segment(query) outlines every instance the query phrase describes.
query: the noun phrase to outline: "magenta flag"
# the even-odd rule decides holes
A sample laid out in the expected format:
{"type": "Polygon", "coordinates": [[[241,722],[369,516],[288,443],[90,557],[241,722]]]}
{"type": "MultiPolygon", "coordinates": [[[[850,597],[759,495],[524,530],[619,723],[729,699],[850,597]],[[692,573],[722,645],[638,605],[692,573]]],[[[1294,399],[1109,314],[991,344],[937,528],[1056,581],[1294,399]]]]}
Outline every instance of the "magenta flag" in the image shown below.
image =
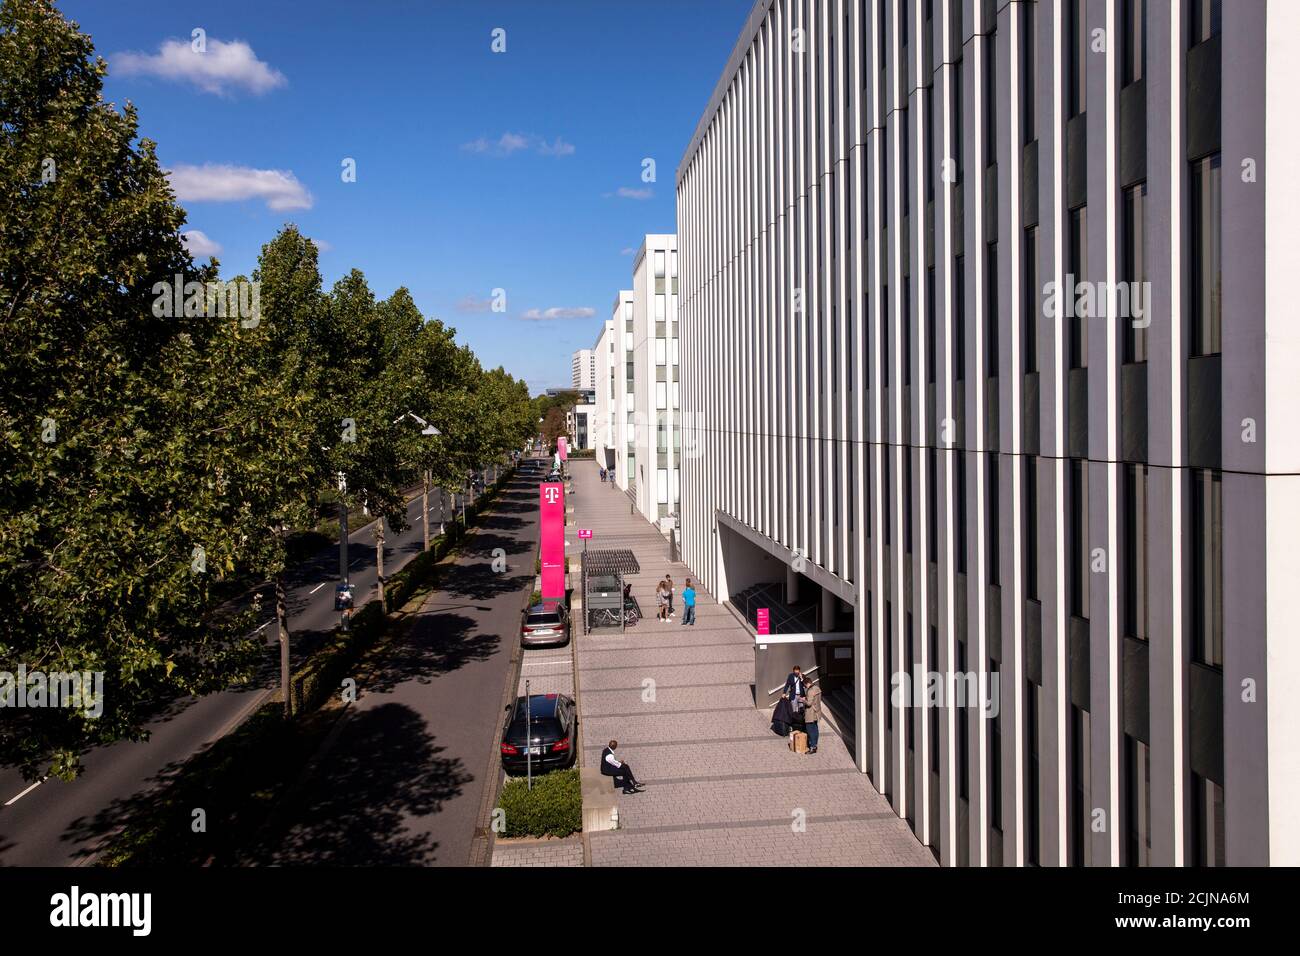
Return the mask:
{"type": "Polygon", "coordinates": [[[540,536],[541,592],[543,599],[565,598],[564,564],[565,560],[564,535],[565,513],[563,484],[559,482],[545,482],[540,485],[540,536]]]}
{"type": "Polygon", "coordinates": [[[567,438],[562,436],[557,439],[557,450],[561,461],[567,461],[567,438]]]}
{"type": "Polygon", "coordinates": [[[770,608],[758,608],[756,616],[756,633],[759,635],[770,635],[770,608]]]}

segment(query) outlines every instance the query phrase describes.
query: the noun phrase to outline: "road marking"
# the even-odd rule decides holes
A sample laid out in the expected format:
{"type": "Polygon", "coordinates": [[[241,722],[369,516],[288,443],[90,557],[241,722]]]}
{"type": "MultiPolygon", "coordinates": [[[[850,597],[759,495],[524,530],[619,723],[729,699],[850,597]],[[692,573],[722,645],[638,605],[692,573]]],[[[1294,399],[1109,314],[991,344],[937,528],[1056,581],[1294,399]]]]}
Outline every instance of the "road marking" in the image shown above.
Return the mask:
{"type": "Polygon", "coordinates": [[[9,800],[3,805],[7,807],[12,805],[20,799],[38,787],[43,783],[45,778],[42,778],[29,786],[21,792],[9,800]]]}
{"type": "Polygon", "coordinates": [[[327,582],[322,582],[308,594],[313,594],[317,593],[320,589],[324,587],[327,582]]]}
{"type": "Polygon", "coordinates": [[[532,666],[547,666],[570,665],[570,660],[557,660],[555,661],[533,662],[527,662],[521,665],[525,667],[532,666]]]}

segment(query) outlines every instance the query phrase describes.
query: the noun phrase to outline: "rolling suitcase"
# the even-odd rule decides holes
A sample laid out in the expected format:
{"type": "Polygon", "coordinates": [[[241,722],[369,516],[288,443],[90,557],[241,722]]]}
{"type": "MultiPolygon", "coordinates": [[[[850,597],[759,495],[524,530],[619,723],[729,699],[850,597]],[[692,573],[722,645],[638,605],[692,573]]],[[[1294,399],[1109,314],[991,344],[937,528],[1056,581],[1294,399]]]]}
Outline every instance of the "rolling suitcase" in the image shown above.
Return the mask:
{"type": "Polygon", "coordinates": [[[805,754],[808,749],[808,737],[806,733],[801,731],[793,731],[789,738],[789,746],[792,751],[799,754],[805,754]]]}

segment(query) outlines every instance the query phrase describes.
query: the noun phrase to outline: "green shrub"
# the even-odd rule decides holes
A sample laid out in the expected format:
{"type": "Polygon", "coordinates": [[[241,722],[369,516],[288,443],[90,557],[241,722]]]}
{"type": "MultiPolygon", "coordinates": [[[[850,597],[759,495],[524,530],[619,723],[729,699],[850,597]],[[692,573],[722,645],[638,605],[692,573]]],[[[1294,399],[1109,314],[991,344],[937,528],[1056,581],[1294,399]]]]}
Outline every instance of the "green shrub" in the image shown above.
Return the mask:
{"type": "Polygon", "coordinates": [[[582,814],[580,771],[576,768],[557,771],[534,778],[532,790],[528,790],[526,780],[512,779],[502,790],[499,806],[504,812],[505,837],[543,836],[564,837],[581,830],[582,814]]]}
{"type": "Polygon", "coordinates": [[[348,631],[335,630],[328,643],[317,651],[293,674],[291,679],[292,709],[295,714],[315,709],[332,693],[339,690],[342,681],[364,653],[386,630],[388,620],[379,601],[373,600],[354,613],[348,631]]]}

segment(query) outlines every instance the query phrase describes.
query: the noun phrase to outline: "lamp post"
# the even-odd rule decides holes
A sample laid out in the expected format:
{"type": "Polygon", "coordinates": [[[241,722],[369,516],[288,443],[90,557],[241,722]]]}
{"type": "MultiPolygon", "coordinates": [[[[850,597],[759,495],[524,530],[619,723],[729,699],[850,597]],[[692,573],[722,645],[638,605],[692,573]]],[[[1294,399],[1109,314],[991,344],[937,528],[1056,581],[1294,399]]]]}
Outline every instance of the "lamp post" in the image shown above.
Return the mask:
{"type": "MultiPolygon", "coordinates": [[[[423,535],[423,551],[429,551],[429,515],[428,498],[430,478],[428,468],[422,473],[422,513],[423,535]]],[[[423,426],[421,434],[427,436],[439,436],[443,433],[420,416],[409,410],[394,420],[394,424],[399,423],[406,418],[410,417],[423,426]]],[[[383,594],[382,572],[381,572],[380,589],[380,595],[382,600],[383,594]]],[[[382,534],[382,516],[381,518],[381,536],[382,534]]],[[[380,559],[382,563],[382,554],[380,559]]]]}

